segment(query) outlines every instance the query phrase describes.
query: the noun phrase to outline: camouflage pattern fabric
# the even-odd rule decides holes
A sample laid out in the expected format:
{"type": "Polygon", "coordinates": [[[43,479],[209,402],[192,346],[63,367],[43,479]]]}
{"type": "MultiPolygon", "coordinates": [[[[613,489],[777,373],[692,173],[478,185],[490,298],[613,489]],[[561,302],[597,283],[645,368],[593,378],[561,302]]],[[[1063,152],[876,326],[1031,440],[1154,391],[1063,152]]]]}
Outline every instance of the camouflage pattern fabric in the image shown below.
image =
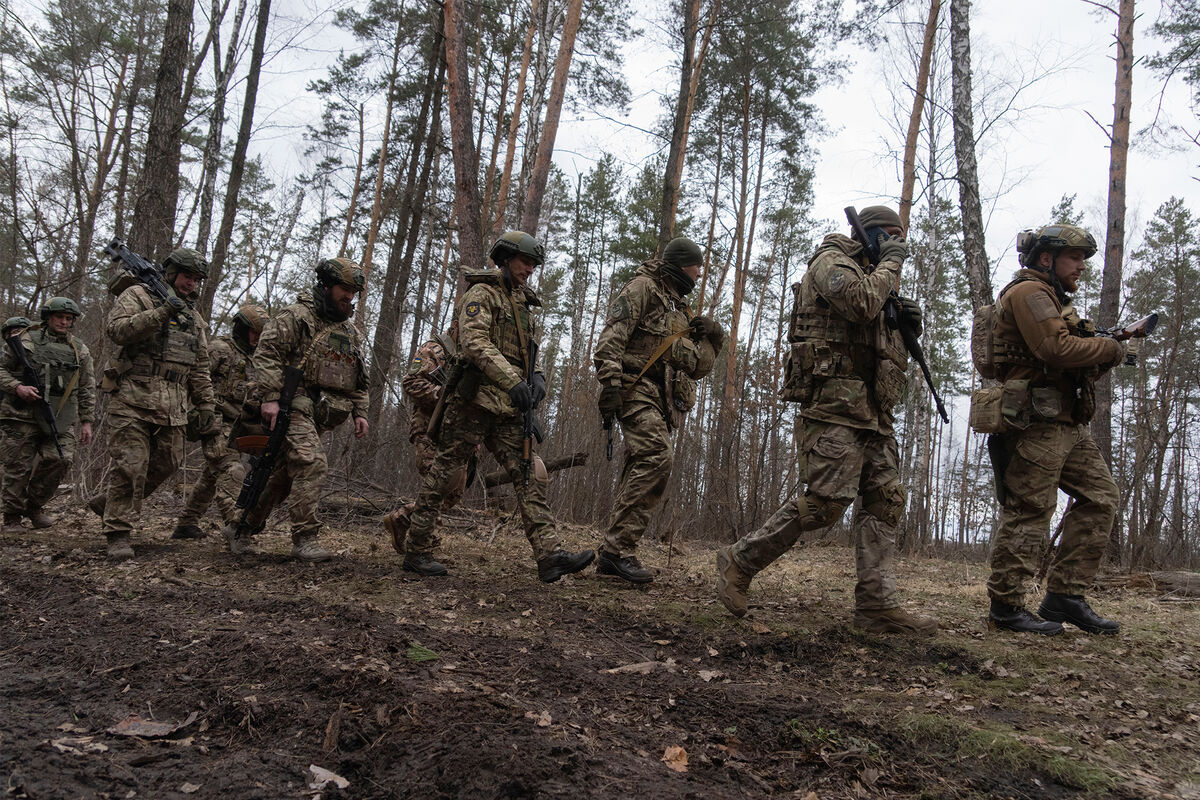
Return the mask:
{"type": "Polygon", "coordinates": [[[133,531],[140,516],[142,501],[175,473],[182,461],[184,446],[184,426],[165,426],[131,416],[110,416],[108,423],[108,451],[110,458],[110,470],[103,524],[104,535],[127,534],[133,531]]]}
{"type": "MultiPolygon", "coordinates": [[[[429,422],[437,402],[441,386],[430,377],[435,370],[446,367],[445,349],[436,341],[431,340],[424,343],[417,351],[406,375],[401,382],[402,391],[411,406],[409,439],[413,446],[419,475],[424,477],[432,467],[438,448],[427,434],[429,422]]],[[[465,464],[461,471],[451,476],[451,483],[446,487],[442,509],[447,510],[456,505],[461,499],[465,485],[467,468],[465,464]]],[[[416,506],[411,503],[407,505],[410,511],[416,506]]]]}
{"type": "Polygon", "coordinates": [[[271,512],[286,499],[293,541],[316,537],[322,528],[317,513],[320,496],[327,470],[327,461],[318,430],[310,416],[293,412],[284,447],[258,504],[247,516],[248,530],[257,533],[263,529],[271,512]]]}
{"type": "Polygon", "coordinates": [[[42,508],[53,498],[60,484],[69,472],[74,456],[76,441],[73,429],[60,430],[59,440],[65,457],[59,458],[53,436],[44,433],[36,423],[5,419],[0,422],[2,433],[0,451],[4,468],[2,498],[4,515],[22,515],[42,508]]]}
{"type": "Polygon", "coordinates": [[[624,461],[618,489],[613,505],[601,550],[617,555],[627,555],[635,551],[650,522],[652,512],[660,503],[669,480],[673,463],[673,445],[661,405],[652,403],[637,403],[623,406],[620,421],[624,450],[624,461]]]}
{"type": "Polygon", "coordinates": [[[801,473],[807,477],[807,489],[799,501],[786,503],[758,530],[740,539],[732,548],[732,556],[739,569],[753,576],[788,551],[805,531],[818,530],[837,522],[860,494],[865,500],[851,523],[856,552],[857,583],[855,589],[855,607],[859,610],[882,610],[899,607],[894,569],[895,527],[904,508],[905,495],[899,480],[897,443],[892,435],[824,422],[797,419],[797,439],[800,443],[801,473]]]}
{"type": "MultiPolygon", "coordinates": [[[[526,342],[536,340],[537,333],[533,321],[533,310],[541,305],[536,293],[525,285],[510,291],[506,288],[500,270],[463,270],[468,285],[455,312],[458,322],[460,355],[482,379],[472,404],[482,410],[497,416],[511,415],[516,411],[508,395],[510,389],[523,380],[525,371],[525,356],[521,346],[522,334],[526,342]],[[514,307],[519,318],[514,318],[514,307]]],[[[539,364],[533,364],[532,371],[539,371],[539,364]]]]}

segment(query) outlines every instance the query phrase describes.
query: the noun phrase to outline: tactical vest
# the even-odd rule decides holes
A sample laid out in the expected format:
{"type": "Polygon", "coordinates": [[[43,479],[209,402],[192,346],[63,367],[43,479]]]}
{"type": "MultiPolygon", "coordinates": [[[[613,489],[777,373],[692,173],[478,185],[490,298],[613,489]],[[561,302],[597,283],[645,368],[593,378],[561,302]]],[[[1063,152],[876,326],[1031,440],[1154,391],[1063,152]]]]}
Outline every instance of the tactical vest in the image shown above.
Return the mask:
{"type": "Polygon", "coordinates": [[[811,401],[817,382],[830,378],[852,378],[871,384],[875,379],[876,341],[876,325],[854,325],[834,311],[814,292],[814,302],[805,301],[802,283],[794,283],[792,287],[794,300],[788,335],[790,348],[781,395],[784,400],[803,403],[811,401]]]}
{"type": "Polygon", "coordinates": [[[136,377],[147,378],[156,376],[173,383],[184,383],[196,360],[200,342],[200,328],[191,312],[171,317],[155,335],[147,340],[124,346],[118,358],[128,361],[131,365],[129,374],[136,377]]]}
{"type": "MultiPolygon", "coordinates": [[[[694,364],[685,363],[684,352],[686,344],[680,345],[681,340],[686,339],[689,328],[690,313],[686,305],[673,297],[660,285],[659,280],[641,273],[643,277],[651,277],[654,298],[659,308],[647,309],[638,321],[626,344],[622,364],[624,371],[636,375],[646,375],[661,381],[667,367],[686,372],[694,368],[694,364]]],[[[643,262],[642,267],[660,268],[662,261],[643,262]]]]}
{"type": "MultiPolygon", "coordinates": [[[[239,407],[245,400],[250,380],[249,376],[250,368],[250,356],[242,352],[231,337],[223,336],[219,338],[227,344],[234,355],[234,361],[230,364],[228,369],[218,376],[214,386],[214,393],[219,401],[224,401],[239,407]]],[[[210,355],[214,348],[210,348],[210,355]]]]}
{"type": "MultiPolygon", "coordinates": [[[[515,366],[524,376],[526,369],[526,355],[522,342],[522,336],[527,347],[530,341],[535,341],[536,330],[530,310],[530,294],[522,291],[523,299],[519,302],[511,294],[497,270],[467,271],[465,278],[469,285],[483,284],[489,287],[496,299],[496,307],[493,311],[489,337],[506,360],[515,366]]],[[[536,298],[532,303],[537,304],[536,298]]]]}
{"type": "Polygon", "coordinates": [[[317,333],[310,345],[304,367],[306,385],[341,394],[350,394],[358,389],[361,364],[361,359],[355,347],[351,334],[344,327],[334,326],[317,333]]]}
{"type": "Polygon", "coordinates": [[[986,378],[996,378],[1002,380],[1011,366],[1016,365],[1031,367],[1042,365],[1020,335],[1013,339],[1003,337],[998,324],[1008,316],[1001,301],[1009,290],[1020,283],[1035,279],[1023,276],[1016,278],[1001,290],[991,315],[977,313],[977,324],[973,326],[972,342],[973,358],[982,375],[986,378]],[[984,316],[990,321],[990,331],[985,333],[982,329],[986,323],[984,316]],[[985,352],[990,354],[990,359],[984,358],[985,352]],[[977,358],[974,353],[978,348],[980,354],[977,358]],[[980,341],[976,342],[977,328],[980,341]]]}
{"type": "MultiPolygon", "coordinates": [[[[41,376],[46,390],[46,398],[55,414],[56,424],[60,431],[65,430],[76,421],[78,408],[77,397],[81,366],[78,352],[71,339],[58,340],[47,334],[44,329],[37,329],[29,332],[27,350],[30,360],[41,376]]],[[[39,415],[39,424],[43,424],[39,415]]]]}

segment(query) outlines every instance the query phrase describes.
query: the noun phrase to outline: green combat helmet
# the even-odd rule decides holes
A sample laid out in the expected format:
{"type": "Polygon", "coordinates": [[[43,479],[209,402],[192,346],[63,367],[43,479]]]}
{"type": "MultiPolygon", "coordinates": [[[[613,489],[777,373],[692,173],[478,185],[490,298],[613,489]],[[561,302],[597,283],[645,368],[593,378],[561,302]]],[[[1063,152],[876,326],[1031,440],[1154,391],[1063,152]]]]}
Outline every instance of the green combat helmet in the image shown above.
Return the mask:
{"type": "Polygon", "coordinates": [[[510,230],[501,235],[492,246],[489,252],[489,257],[499,266],[503,266],[513,257],[519,255],[527,257],[537,266],[543,265],[545,258],[544,247],[532,236],[522,231],[516,230],[510,230]]]}
{"type": "Polygon", "coordinates": [[[358,292],[365,291],[365,275],[359,264],[347,258],[340,257],[321,260],[315,268],[316,275],[319,285],[326,287],[340,284],[346,288],[358,292]]]}
{"type": "Polygon", "coordinates": [[[209,264],[206,258],[196,250],[188,248],[177,248],[170,253],[163,262],[163,270],[168,279],[177,272],[182,272],[194,275],[207,279],[209,272],[209,264]]]}
{"type": "Polygon", "coordinates": [[[261,334],[266,322],[270,318],[265,307],[252,303],[246,303],[241,306],[233,318],[233,325],[244,325],[248,330],[261,334]]]}
{"type": "Polygon", "coordinates": [[[41,319],[44,323],[50,314],[57,313],[69,313],[78,318],[82,316],[82,311],[75,301],[66,297],[57,296],[51,298],[41,307],[40,312],[41,319]]]}
{"type": "Polygon", "coordinates": [[[0,330],[0,337],[8,337],[10,333],[17,329],[23,330],[32,326],[32,322],[27,318],[23,316],[15,316],[7,319],[0,330]]]}
{"type": "Polygon", "coordinates": [[[1077,226],[1066,224],[1055,224],[1045,226],[1035,231],[1029,230],[1022,231],[1018,234],[1016,243],[1020,264],[1025,267],[1037,269],[1037,260],[1042,252],[1057,252],[1065,249],[1076,248],[1083,250],[1085,259],[1094,256],[1098,249],[1095,239],[1087,230],[1077,226]]]}

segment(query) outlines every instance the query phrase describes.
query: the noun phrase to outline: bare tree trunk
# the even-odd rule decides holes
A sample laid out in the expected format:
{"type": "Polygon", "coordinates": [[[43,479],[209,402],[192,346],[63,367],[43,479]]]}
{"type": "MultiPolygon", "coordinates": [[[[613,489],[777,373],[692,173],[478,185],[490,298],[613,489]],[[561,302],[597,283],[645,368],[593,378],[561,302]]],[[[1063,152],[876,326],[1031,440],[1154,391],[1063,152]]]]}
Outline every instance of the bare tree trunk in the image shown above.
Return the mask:
{"type": "Polygon", "coordinates": [[[547,102],[545,120],[539,140],[537,154],[531,179],[526,193],[525,204],[522,212],[520,229],[532,235],[536,236],[545,190],[549,175],[558,125],[574,50],[574,45],[580,22],[583,0],[569,0],[550,94],[547,102]]]}
{"type": "Polygon", "coordinates": [[[515,155],[516,138],[519,130],[522,106],[524,99],[526,83],[534,36],[537,26],[539,0],[532,0],[530,20],[526,33],[521,63],[508,133],[505,160],[498,191],[495,210],[491,224],[492,237],[497,237],[504,230],[504,221],[515,155]]]}
{"type": "Polygon", "coordinates": [[[973,309],[993,302],[989,265],[985,248],[984,233],[975,148],[972,101],[970,47],[970,0],[951,0],[952,114],[963,230],[963,244],[968,287],[973,309]]]}
{"type": "Polygon", "coordinates": [[[231,160],[230,171],[224,201],[222,220],[211,258],[209,278],[205,283],[198,308],[205,317],[210,313],[215,290],[221,279],[229,245],[232,235],[249,141],[251,136],[258,84],[264,55],[266,36],[270,14],[271,0],[259,0],[255,35],[246,83],[246,90],[238,134],[231,160]]]}
{"type": "Polygon", "coordinates": [[[485,263],[481,216],[481,201],[478,184],[478,155],[473,146],[472,98],[469,91],[465,29],[462,24],[461,0],[444,0],[444,31],[446,52],[448,101],[451,127],[451,147],[455,172],[455,209],[458,220],[460,262],[475,268],[482,267],[485,263]]]}
{"type": "Polygon", "coordinates": [[[358,198],[361,190],[365,148],[365,111],[363,103],[359,103],[357,110],[358,122],[358,142],[355,172],[350,196],[346,212],[346,219],[342,238],[337,257],[346,257],[350,235],[353,229],[353,222],[357,209],[358,198]]]}
{"type": "Polygon", "coordinates": [[[915,158],[917,143],[929,82],[933,48],[936,40],[937,28],[941,5],[941,0],[930,0],[930,6],[925,28],[912,109],[906,136],[903,160],[903,181],[899,207],[899,213],[904,229],[908,230],[915,183],[915,158]]]}
{"type": "Polygon", "coordinates": [[[136,184],[133,216],[129,239],[129,247],[157,263],[165,258],[175,239],[174,232],[175,214],[179,191],[179,170],[185,111],[182,100],[184,72],[190,58],[190,34],[194,0],[169,0],[161,60],[156,79],[156,84],[147,139],[144,165],[136,184]]]}

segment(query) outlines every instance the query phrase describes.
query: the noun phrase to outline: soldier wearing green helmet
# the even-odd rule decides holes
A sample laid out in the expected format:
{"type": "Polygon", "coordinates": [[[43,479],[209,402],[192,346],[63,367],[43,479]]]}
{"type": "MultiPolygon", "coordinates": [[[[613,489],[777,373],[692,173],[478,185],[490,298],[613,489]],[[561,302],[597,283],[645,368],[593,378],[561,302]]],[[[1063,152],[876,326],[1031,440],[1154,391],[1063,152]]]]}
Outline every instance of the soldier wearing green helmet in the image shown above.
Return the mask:
{"type": "Polygon", "coordinates": [[[457,348],[463,371],[461,380],[447,386],[440,427],[435,460],[424,477],[410,517],[402,569],[424,576],[445,576],[448,569],[434,558],[436,518],[455,475],[463,468],[481,444],[487,447],[512,478],[518,505],[541,581],[548,583],[585,568],[595,557],[590,549],[575,554],[563,550],[555,534],[555,523],[545,499],[545,467],[533,456],[531,469],[524,469],[524,416],[546,396],[546,382],[537,363],[528,363],[531,342],[536,344],[537,332],[533,315],[541,300],[526,283],[545,256],[543,247],[531,234],[514,230],[499,236],[488,253],[497,269],[463,269],[468,287],[456,304],[457,348]]]}
{"type": "Polygon", "coordinates": [[[200,285],[208,274],[208,261],[198,252],[188,248],[173,249],[161,265],[171,294],[162,302],[142,285],[120,276],[110,284],[110,291],[118,296],[106,322],[106,333],[118,349],[106,370],[100,387],[111,394],[108,410],[109,483],[103,500],[96,498],[89,505],[102,514],[109,558],[123,561],[134,556],[130,537],[139,520],[142,501],[174,474],[182,462],[186,428],[191,414],[195,428],[204,436],[219,432],[209,366],[207,323],[193,307],[198,298],[200,285]]]}
{"type": "Polygon", "coordinates": [[[24,384],[23,367],[8,346],[4,347],[0,369],[0,423],[4,436],[2,456],[4,467],[3,488],[0,492],[5,532],[20,532],[22,517],[27,517],[35,528],[49,528],[55,521],[43,508],[53,497],[72,464],[78,426],[78,443],[86,446],[91,441],[95,407],[95,378],[93,361],[87,346],[71,332],[82,311],[74,299],[52,296],[40,309],[41,324],[31,326],[26,318],[11,319],[4,324],[5,334],[17,336],[39,375],[55,418],[61,457],[49,424],[34,412],[33,402],[42,399],[36,387],[24,384]]]}
{"type": "Polygon", "coordinates": [[[247,392],[253,379],[250,361],[268,318],[267,310],[258,304],[246,303],[233,315],[231,334],[214,337],[209,344],[210,371],[219,417],[219,432],[200,438],[205,463],[200,477],[193,486],[172,535],[176,539],[202,538],[204,533],[199,524],[214,497],[224,526],[233,524],[238,516],[236,502],[245,473],[241,455],[231,444],[238,437],[266,433],[258,417],[257,405],[248,402],[247,392]]]}
{"type": "Polygon", "coordinates": [[[284,447],[257,506],[249,512],[244,525],[226,524],[223,533],[232,553],[238,555],[249,551],[251,537],[262,530],[271,511],[288,497],[293,559],[310,562],[325,561],[334,555],[317,542],[322,527],[316,511],[328,465],[320,435],[352,420],[355,438],[363,439],[368,433],[368,398],[363,335],[352,321],[355,298],[366,289],[365,273],[355,261],[342,257],[319,260],[315,268],[315,285],[265,323],[249,365],[253,378],[247,397],[251,403],[259,405],[259,415],[267,431],[275,425],[286,364],[299,367],[304,374],[291,406],[292,411],[284,447]]]}
{"type": "Polygon", "coordinates": [[[1095,336],[1095,326],[1079,317],[1070,299],[1086,266],[1085,260],[1097,252],[1097,243],[1089,232],[1072,224],[1058,223],[1020,234],[1016,243],[1022,268],[1000,293],[994,309],[991,358],[1003,395],[1024,400],[1005,412],[1027,425],[989,432],[988,446],[1002,494],[999,526],[992,541],[989,624],[1005,630],[1046,635],[1060,634],[1066,621],[1090,633],[1116,634],[1120,624],[1097,615],[1083,597],[1100,564],[1119,501],[1118,488],[1087,427],[1095,411],[1095,379],[1124,360],[1126,346],[1115,338],[1095,336]],[[1024,589],[1035,571],[1057,506],[1059,487],[1075,499],[1062,520],[1062,538],[1047,576],[1046,593],[1036,616],[1024,608],[1024,589]]]}
{"type": "Polygon", "coordinates": [[[9,336],[12,332],[19,332],[32,326],[33,323],[26,317],[22,316],[14,316],[7,319],[0,330],[0,336],[5,337],[9,336]]]}

